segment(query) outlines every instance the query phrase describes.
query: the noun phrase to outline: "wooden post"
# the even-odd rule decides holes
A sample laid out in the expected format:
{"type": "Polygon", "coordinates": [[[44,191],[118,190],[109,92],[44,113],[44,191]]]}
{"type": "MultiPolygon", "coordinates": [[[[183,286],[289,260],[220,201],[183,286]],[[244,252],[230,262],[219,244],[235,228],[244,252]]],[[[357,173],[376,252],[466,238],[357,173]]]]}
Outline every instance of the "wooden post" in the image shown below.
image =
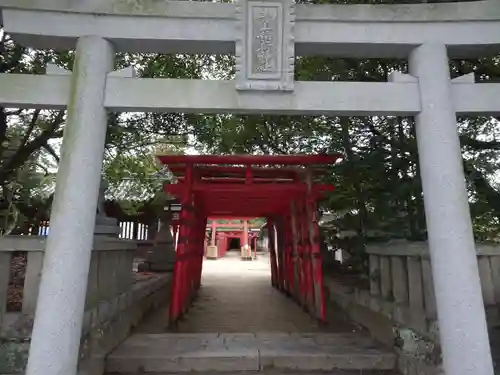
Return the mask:
{"type": "Polygon", "coordinates": [[[212,229],[211,242],[211,246],[215,246],[216,238],[216,234],[217,224],[215,219],[213,219],[211,225],[212,223],[212,229]]]}
{"type": "Polygon", "coordinates": [[[315,201],[315,197],[312,196],[312,177],[311,172],[309,169],[307,172],[306,182],[308,189],[306,205],[311,245],[311,256],[313,276],[314,297],[315,305],[315,312],[316,316],[321,322],[325,322],[326,318],[326,310],[324,296],[324,285],[321,255],[319,241],[319,229],[317,215],[317,206],[315,201]]]}

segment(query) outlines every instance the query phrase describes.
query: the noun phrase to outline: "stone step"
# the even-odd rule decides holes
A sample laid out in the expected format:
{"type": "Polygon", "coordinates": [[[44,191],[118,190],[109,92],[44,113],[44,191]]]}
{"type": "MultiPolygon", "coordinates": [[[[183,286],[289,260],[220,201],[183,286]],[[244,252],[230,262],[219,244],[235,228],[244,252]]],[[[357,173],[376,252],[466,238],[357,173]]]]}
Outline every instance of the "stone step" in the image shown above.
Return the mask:
{"type": "Polygon", "coordinates": [[[271,371],[328,371],[332,374],[357,374],[375,369],[377,374],[383,374],[395,368],[396,362],[395,354],[382,348],[370,338],[356,333],[341,334],[327,333],[301,334],[270,333],[201,334],[138,334],[130,337],[108,357],[106,368],[108,374],[164,374],[182,372],[206,372],[271,371]]]}
{"type": "MultiPolygon", "coordinates": [[[[400,375],[397,371],[393,370],[345,370],[331,370],[326,373],[321,371],[316,372],[312,371],[296,371],[292,372],[288,371],[270,370],[262,370],[260,371],[237,371],[223,372],[224,375],[295,375],[365,375],[400,375]]],[[[149,372],[150,374],[159,375],[174,375],[178,373],[166,372],[149,372]]],[[[221,375],[221,372],[205,371],[204,370],[203,375],[221,375]]],[[[134,373],[127,373],[127,375],[143,375],[148,374],[143,372],[138,372],[134,373]]],[[[109,372],[103,375],[121,375],[121,373],[109,373],[109,372]]]]}

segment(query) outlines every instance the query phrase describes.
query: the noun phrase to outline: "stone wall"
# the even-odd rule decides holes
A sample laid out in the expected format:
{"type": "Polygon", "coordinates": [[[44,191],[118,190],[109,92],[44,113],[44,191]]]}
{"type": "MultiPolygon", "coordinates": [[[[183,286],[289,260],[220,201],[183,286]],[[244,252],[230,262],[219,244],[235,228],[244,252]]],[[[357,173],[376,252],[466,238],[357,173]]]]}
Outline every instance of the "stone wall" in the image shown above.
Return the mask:
{"type": "MultiPolygon", "coordinates": [[[[89,273],[87,299],[82,334],[79,375],[102,375],[105,356],[126,338],[132,329],[147,312],[166,303],[169,299],[171,274],[140,276],[132,272],[133,257],[136,250],[135,241],[130,241],[95,237],[89,273]]],[[[22,236],[7,236],[0,239],[0,374],[21,374],[26,364],[40,277],[42,269],[45,238],[22,236]],[[25,267],[22,289],[21,311],[7,311],[7,296],[13,285],[10,278],[11,260],[12,254],[26,253],[27,263],[25,267]]]]}
{"type": "MultiPolygon", "coordinates": [[[[370,288],[366,290],[339,283],[333,276],[325,278],[325,286],[331,299],[344,308],[351,318],[368,329],[375,338],[389,346],[395,346],[399,354],[400,371],[406,375],[432,375],[441,373],[441,365],[438,323],[430,260],[427,243],[422,242],[392,241],[387,243],[368,246],[367,251],[370,257],[370,288]]],[[[500,286],[500,245],[476,244],[477,256],[485,307],[490,327],[499,326],[500,286]]]]}

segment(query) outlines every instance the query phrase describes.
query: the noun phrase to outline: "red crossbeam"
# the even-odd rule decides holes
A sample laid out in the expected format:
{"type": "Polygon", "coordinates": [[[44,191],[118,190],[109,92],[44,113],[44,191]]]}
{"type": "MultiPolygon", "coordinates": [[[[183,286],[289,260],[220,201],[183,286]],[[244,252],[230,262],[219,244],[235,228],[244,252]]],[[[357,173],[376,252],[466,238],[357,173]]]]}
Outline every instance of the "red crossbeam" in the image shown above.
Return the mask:
{"type": "MultiPolygon", "coordinates": [[[[197,175],[202,178],[207,177],[236,177],[245,178],[248,168],[243,167],[221,166],[215,165],[211,166],[201,165],[196,165],[195,170],[197,175]]],[[[252,167],[250,169],[251,173],[254,178],[275,178],[292,179],[296,178],[298,174],[304,171],[304,168],[274,168],[252,167]]],[[[184,176],[186,165],[170,165],[169,169],[176,177],[181,178],[184,176]]]]}
{"type": "Polygon", "coordinates": [[[342,155],[233,155],[229,156],[215,155],[162,155],[157,157],[161,163],[165,165],[172,165],[181,164],[188,165],[203,164],[226,165],[294,165],[301,166],[324,165],[330,165],[335,163],[342,155]]]}
{"type": "MultiPolygon", "coordinates": [[[[250,199],[255,196],[266,196],[269,194],[278,194],[288,196],[286,195],[306,192],[308,188],[305,184],[297,184],[293,183],[289,184],[284,183],[278,184],[260,184],[252,185],[251,187],[243,184],[215,184],[203,181],[193,184],[192,189],[193,192],[200,192],[204,194],[227,194],[231,193],[237,195],[240,193],[250,199]]],[[[180,183],[176,184],[165,184],[164,187],[167,192],[175,196],[181,194],[186,188],[184,183],[180,183]]],[[[313,185],[312,190],[315,193],[325,192],[334,190],[334,185],[313,185]]]]}

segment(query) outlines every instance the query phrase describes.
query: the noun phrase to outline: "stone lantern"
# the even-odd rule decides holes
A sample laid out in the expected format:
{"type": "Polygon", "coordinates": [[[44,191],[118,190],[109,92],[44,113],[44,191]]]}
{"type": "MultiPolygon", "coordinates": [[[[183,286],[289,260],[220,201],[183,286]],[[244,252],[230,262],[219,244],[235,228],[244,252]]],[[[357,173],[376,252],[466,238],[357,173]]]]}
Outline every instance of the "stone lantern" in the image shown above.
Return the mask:
{"type": "Polygon", "coordinates": [[[138,271],[141,272],[147,271],[156,272],[172,272],[174,267],[175,257],[175,242],[172,233],[172,217],[176,214],[174,204],[169,204],[161,211],[159,219],[160,220],[159,231],[156,233],[151,250],[148,252],[146,260],[138,266],[138,271]]]}

